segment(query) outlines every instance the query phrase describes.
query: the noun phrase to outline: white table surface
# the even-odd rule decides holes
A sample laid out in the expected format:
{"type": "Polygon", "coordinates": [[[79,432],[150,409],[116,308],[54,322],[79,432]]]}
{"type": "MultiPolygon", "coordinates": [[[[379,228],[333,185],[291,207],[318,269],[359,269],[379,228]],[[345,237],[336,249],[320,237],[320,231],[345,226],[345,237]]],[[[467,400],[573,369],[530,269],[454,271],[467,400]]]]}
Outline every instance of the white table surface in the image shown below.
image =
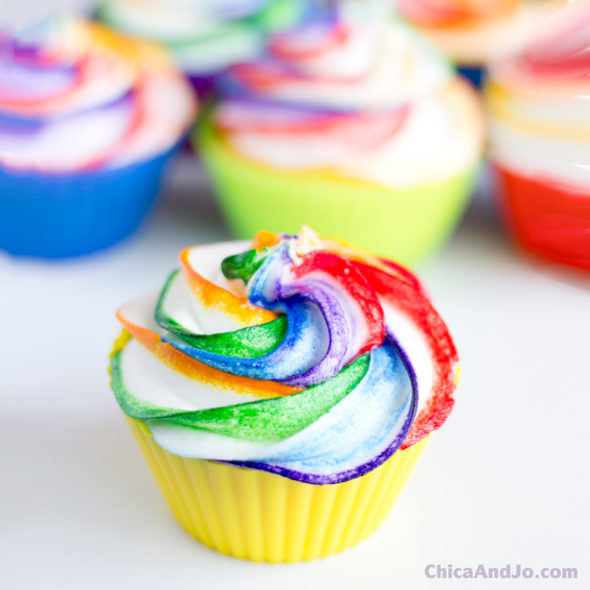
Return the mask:
{"type": "MultiPolygon", "coordinates": [[[[590,588],[590,427],[590,275],[562,270],[521,257],[504,237],[489,204],[489,195],[479,195],[447,247],[417,269],[454,336],[461,355],[463,371],[455,409],[444,428],[435,434],[391,514],[375,534],[358,546],[328,559],[293,565],[255,564],[222,556],[192,540],[174,521],[109,389],[106,367],[110,346],[119,329],[113,313],[126,299],[159,287],[185,245],[230,238],[214,200],[190,160],[177,164],[173,180],[154,216],[135,237],[104,253],[71,261],[49,263],[0,255],[0,308],[2,312],[2,336],[0,340],[0,589],[209,589],[323,588],[410,589],[463,588],[590,588]],[[425,566],[437,563],[459,567],[520,565],[539,572],[542,567],[577,567],[578,580],[430,580],[425,575],[425,566]]],[[[22,19],[28,4],[7,1],[12,22],[22,19]]],[[[52,6],[84,3],[63,0],[45,3],[52,6]]]]}

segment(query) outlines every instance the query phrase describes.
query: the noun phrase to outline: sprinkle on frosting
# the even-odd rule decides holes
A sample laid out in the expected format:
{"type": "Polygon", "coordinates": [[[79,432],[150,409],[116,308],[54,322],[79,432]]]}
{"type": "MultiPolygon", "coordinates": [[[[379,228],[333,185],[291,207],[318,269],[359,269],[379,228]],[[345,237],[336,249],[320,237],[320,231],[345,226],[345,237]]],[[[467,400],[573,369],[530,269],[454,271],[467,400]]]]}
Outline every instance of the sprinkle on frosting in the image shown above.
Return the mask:
{"type": "Polygon", "coordinates": [[[142,420],[159,444],[177,455],[215,460],[276,473],[307,483],[324,484],[346,481],[372,470],[399,449],[415,443],[443,423],[452,407],[458,361],[451,337],[416,278],[404,268],[332,240],[325,240],[306,227],[298,236],[259,234],[252,245],[234,242],[191,248],[181,254],[182,268],[172,273],[160,293],[128,303],[117,314],[130,337],[118,345],[111,359],[112,385],[119,404],[130,417],[142,420]],[[210,306],[208,290],[214,290],[231,303],[220,307],[210,306]],[[233,312],[239,307],[248,310],[245,322],[233,312]],[[201,288],[190,287],[193,276],[200,276],[201,288]],[[221,332],[216,325],[221,316],[227,316],[221,332]],[[234,285],[237,280],[244,286],[242,296],[234,285]]]}

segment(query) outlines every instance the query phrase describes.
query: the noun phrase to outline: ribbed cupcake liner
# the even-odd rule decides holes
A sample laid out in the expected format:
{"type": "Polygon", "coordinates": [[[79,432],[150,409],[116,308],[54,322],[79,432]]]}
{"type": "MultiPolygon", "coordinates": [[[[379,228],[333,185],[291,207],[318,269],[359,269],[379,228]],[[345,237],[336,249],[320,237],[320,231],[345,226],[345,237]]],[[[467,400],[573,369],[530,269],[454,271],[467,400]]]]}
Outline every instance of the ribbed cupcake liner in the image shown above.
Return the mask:
{"type": "Polygon", "coordinates": [[[218,196],[224,214],[235,235],[240,238],[252,238],[260,228],[270,231],[297,233],[305,223],[326,237],[338,237],[361,248],[406,264],[410,264],[434,252],[449,236],[457,224],[466,206],[475,180],[476,166],[452,178],[433,184],[401,190],[396,190],[319,171],[293,172],[276,169],[256,163],[235,153],[222,142],[205,119],[195,138],[199,153],[218,196]]]}
{"type": "Polygon", "coordinates": [[[0,166],[0,248],[12,254],[57,258],[87,254],[110,246],[124,239],[136,230],[154,203],[159,192],[165,167],[175,150],[168,151],[150,159],[119,168],[113,169],[67,173],[47,173],[31,170],[21,171],[0,166]]]}
{"type": "Polygon", "coordinates": [[[548,260],[584,269],[590,271],[590,192],[569,188],[548,180],[538,179],[517,174],[496,164],[498,179],[498,195],[505,223],[520,246],[529,253],[548,260]]]}
{"type": "Polygon", "coordinates": [[[371,534],[385,518],[425,445],[427,438],[403,451],[398,451],[386,462],[374,470],[358,478],[338,484],[316,485],[298,482],[275,474],[197,459],[180,457],[165,450],[156,443],[141,421],[127,418],[132,430],[176,518],[192,536],[207,546],[227,555],[254,561],[279,562],[305,561],[328,556],[354,545],[371,534]]]}

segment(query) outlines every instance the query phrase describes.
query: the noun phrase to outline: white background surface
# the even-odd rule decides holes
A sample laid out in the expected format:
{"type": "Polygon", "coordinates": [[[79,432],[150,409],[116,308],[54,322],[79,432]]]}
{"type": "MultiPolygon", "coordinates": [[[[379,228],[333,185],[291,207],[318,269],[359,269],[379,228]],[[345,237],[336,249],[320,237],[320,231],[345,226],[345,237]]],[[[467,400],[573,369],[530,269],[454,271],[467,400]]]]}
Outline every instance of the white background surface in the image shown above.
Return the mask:
{"type": "MultiPolygon", "coordinates": [[[[153,218],[136,237],[104,253],[73,261],[50,263],[11,258],[0,253],[0,302],[2,329],[0,340],[0,588],[118,589],[299,588],[431,589],[446,588],[590,588],[590,451],[590,276],[557,269],[520,257],[502,235],[485,194],[477,198],[452,240],[436,257],[422,264],[417,270],[452,331],[461,354],[463,370],[456,407],[444,428],[436,433],[389,517],[371,538],[346,552],[321,561],[291,565],[254,564],[222,556],[196,543],[173,520],[108,388],[107,355],[119,329],[113,314],[119,305],[131,297],[160,287],[181,249],[190,244],[230,238],[213,200],[191,162],[184,161],[153,218]],[[430,563],[463,567],[520,565],[540,571],[541,567],[578,567],[579,580],[429,580],[423,570],[430,563]]],[[[0,19],[17,22],[56,6],[85,4],[73,1],[44,2],[42,8],[26,3],[1,0],[0,19]]]]}

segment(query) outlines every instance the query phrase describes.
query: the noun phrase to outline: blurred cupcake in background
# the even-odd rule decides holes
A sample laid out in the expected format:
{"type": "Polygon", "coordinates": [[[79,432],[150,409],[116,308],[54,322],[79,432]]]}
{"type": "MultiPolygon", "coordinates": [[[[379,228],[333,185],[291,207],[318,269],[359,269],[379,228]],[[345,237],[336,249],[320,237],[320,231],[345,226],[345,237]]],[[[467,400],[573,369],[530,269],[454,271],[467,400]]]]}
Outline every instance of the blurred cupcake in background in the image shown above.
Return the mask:
{"type": "Polygon", "coordinates": [[[199,151],[220,198],[223,209],[234,232],[241,237],[252,237],[259,228],[295,233],[304,223],[313,224],[325,236],[335,235],[375,252],[411,263],[435,249],[453,230],[469,197],[483,139],[483,119],[478,99],[468,83],[462,81],[425,39],[381,10],[384,3],[340,2],[320,18],[293,31],[272,36],[266,55],[257,62],[233,67],[221,81],[222,96],[199,125],[199,151]]]}
{"type": "Polygon", "coordinates": [[[490,62],[513,54],[538,32],[539,27],[550,23],[549,18],[568,1],[566,0],[396,0],[401,15],[423,31],[460,67],[460,71],[479,87],[482,82],[484,68],[490,62]]]}
{"type": "Polygon", "coordinates": [[[506,221],[517,241],[528,251],[551,260],[590,270],[590,2],[577,2],[563,9],[553,20],[551,29],[541,36],[516,58],[499,63],[491,69],[486,94],[490,123],[491,157],[499,176],[499,194],[506,221]]]}
{"type": "Polygon", "coordinates": [[[160,48],[127,39],[96,24],[60,16],[14,36],[5,35],[0,40],[0,248],[14,254],[57,257],[85,254],[111,245],[126,237],[137,228],[156,199],[166,164],[194,121],[197,105],[192,89],[160,48]]]}
{"type": "Polygon", "coordinates": [[[148,39],[166,45],[174,55],[180,68],[187,74],[201,96],[208,96],[212,91],[216,76],[230,65],[255,58],[262,49],[265,35],[270,31],[282,29],[291,26],[306,14],[313,0],[105,0],[96,11],[97,18],[112,27],[133,36],[148,39]]]}

